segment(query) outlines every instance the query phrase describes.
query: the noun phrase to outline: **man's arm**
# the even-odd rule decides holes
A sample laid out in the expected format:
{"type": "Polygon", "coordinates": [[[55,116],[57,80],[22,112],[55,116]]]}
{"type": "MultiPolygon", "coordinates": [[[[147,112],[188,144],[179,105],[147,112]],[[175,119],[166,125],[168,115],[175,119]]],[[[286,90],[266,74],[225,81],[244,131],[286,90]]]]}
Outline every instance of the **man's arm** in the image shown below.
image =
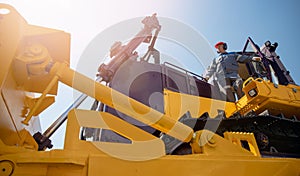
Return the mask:
{"type": "Polygon", "coordinates": [[[211,76],[216,72],[216,67],[217,67],[216,63],[216,59],[213,59],[213,60],[210,66],[207,67],[209,68],[207,68],[205,73],[203,77],[206,79],[207,82],[211,76]]]}

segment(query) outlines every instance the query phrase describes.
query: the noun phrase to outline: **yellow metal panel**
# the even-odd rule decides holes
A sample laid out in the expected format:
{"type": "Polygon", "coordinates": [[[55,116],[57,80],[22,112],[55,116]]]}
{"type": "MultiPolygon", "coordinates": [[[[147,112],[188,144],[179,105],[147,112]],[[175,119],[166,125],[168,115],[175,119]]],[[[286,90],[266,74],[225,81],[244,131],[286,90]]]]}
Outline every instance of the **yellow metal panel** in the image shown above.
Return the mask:
{"type": "Polygon", "coordinates": [[[10,67],[16,51],[23,32],[24,31],[23,27],[26,22],[14,9],[14,8],[8,5],[4,4],[0,4],[0,8],[2,9],[6,9],[10,10],[10,13],[5,15],[1,15],[0,30],[0,56],[1,60],[0,69],[0,89],[2,89],[2,86],[10,67]]]}
{"type": "Polygon", "coordinates": [[[218,100],[190,95],[171,91],[166,89],[164,89],[164,93],[165,113],[168,115],[172,118],[176,120],[177,120],[182,116],[188,111],[190,112],[192,117],[197,118],[204,113],[207,112],[209,113],[210,117],[214,118],[218,114],[218,110],[224,110],[227,117],[237,110],[236,109],[235,103],[222,101],[218,100]]]}
{"type": "Polygon", "coordinates": [[[254,154],[238,145],[233,144],[232,141],[227,140],[220,136],[208,130],[201,130],[196,132],[195,133],[193,139],[190,144],[192,148],[194,154],[200,153],[203,154],[213,156],[250,156],[248,157],[254,156],[254,154]]]}
{"type": "Polygon", "coordinates": [[[274,115],[283,114],[287,117],[292,117],[290,116],[296,115],[300,120],[300,116],[297,114],[300,114],[300,87],[296,85],[275,85],[269,81],[265,81],[261,79],[249,79],[244,86],[243,90],[245,93],[247,95],[237,102],[238,111],[242,114],[245,114],[252,110],[258,114],[266,110],[270,113],[274,115]],[[255,90],[257,92],[257,96],[252,97],[247,93],[251,90],[255,90]]]}
{"type": "MultiPolygon", "coordinates": [[[[6,160],[9,161],[13,161],[14,172],[13,173],[14,176],[23,176],[27,175],[34,176],[55,176],[59,175],[86,176],[90,176],[101,175],[106,176],[123,175],[127,176],[138,175],[151,176],[155,175],[190,176],[216,176],[220,175],[229,176],[242,176],[265,175],[298,176],[300,172],[299,161],[295,159],[279,159],[269,158],[230,156],[212,156],[200,154],[188,155],[180,156],[168,155],[158,159],[137,162],[135,161],[128,161],[115,158],[100,154],[87,153],[86,151],[66,151],[54,150],[49,152],[30,152],[6,156],[7,157],[0,156],[0,161],[6,160]]],[[[7,162],[2,164],[8,166],[7,162]]]]}
{"type": "Polygon", "coordinates": [[[103,152],[115,157],[121,158],[127,160],[147,160],[160,157],[165,155],[165,150],[163,142],[161,140],[142,130],[108,113],[102,112],[82,110],[72,110],[69,115],[67,127],[66,131],[65,146],[64,148],[70,150],[75,150],[90,149],[98,154],[103,152]],[[105,142],[97,141],[93,142],[85,141],[79,139],[80,131],[81,127],[86,127],[102,129],[109,129],[121,135],[126,137],[132,141],[132,144],[116,143],[105,142]]]}
{"type": "MultiPolygon", "coordinates": [[[[33,116],[37,116],[38,115],[52,104],[54,103],[55,99],[55,97],[53,96],[46,96],[42,102],[41,106],[39,107],[33,115],[33,116]]],[[[27,96],[25,98],[25,107],[23,108],[27,108],[30,110],[28,111],[33,110],[34,105],[35,105],[38,100],[38,98],[35,98],[27,96]]]]}
{"type": "Polygon", "coordinates": [[[240,176],[269,175],[292,176],[298,176],[300,170],[298,165],[299,161],[295,160],[277,159],[279,160],[269,159],[264,159],[256,157],[234,157],[214,156],[210,156],[199,154],[195,155],[175,156],[166,156],[159,159],[140,162],[124,161],[119,159],[106,157],[99,155],[91,155],[89,158],[88,174],[92,175],[96,175],[100,173],[103,175],[136,175],[151,176],[155,175],[190,176],[240,176]],[[110,163],[108,164],[115,167],[113,169],[104,164],[98,164],[101,163],[110,163]]]}
{"type": "Polygon", "coordinates": [[[32,134],[39,130],[40,130],[40,124],[38,119],[32,119],[30,122],[32,126],[26,126],[21,123],[23,119],[24,111],[25,92],[19,89],[16,83],[13,78],[12,71],[9,71],[6,78],[1,91],[0,110],[1,108],[0,115],[0,137],[5,144],[9,145],[13,145],[20,144],[21,137],[20,136],[19,131],[25,128],[32,134]]]}
{"type": "Polygon", "coordinates": [[[1,95],[0,102],[0,138],[4,143],[8,145],[12,145],[16,144],[19,139],[20,139],[17,133],[16,128],[14,122],[9,116],[9,114],[6,108],[4,108],[5,106],[4,102],[1,95]]]}
{"type": "Polygon", "coordinates": [[[216,176],[220,175],[229,176],[238,176],[269,175],[292,176],[298,176],[300,172],[299,164],[299,160],[295,159],[277,158],[264,158],[253,156],[230,156],[230,152],[225,155],[217,155],[197,154],[177,156],[173,155],[167,155],[157,159],[142,161],[133,161],[123,160],[99,153],[94,153],[84,149],[74,151],[68,150],[55,150],[43,152],[31,151],[0,156],[0,166],[8,170],[13,167],[13,176],[20,176],[28,175],[33,176],[40,175],[49,176],[65,175],[80,176],[92,176],[101,174],[105,176],[122,175],[143,175],[148,176],[158,175],[187,176],[192,175],[203,176],[216,176]]]}
{"type": "Polygon", "coordinates": [[[260,154],[255,138],[253,133],[234,132],[225,132],[224,134],[224,138],[227,139],[233,143],[234,143],[242,147],[241,141],[247,141],[251,152],[256,156],[260,156],[260,154]]]}
{"type": "Polygon", "coordinates": [[[87,167],[88,163],[87,164],[88,153],[85,151],[77,152],[71,151],[54,150],[46,152],[38,152],[30,151],[14,154],[4,156],[0,156],[0,163],[3,161],[11,161],[13,165],[13,176],[55,176],[59,175],[74,176],[83,176],[88,175],[87,171],[87,167]]]}

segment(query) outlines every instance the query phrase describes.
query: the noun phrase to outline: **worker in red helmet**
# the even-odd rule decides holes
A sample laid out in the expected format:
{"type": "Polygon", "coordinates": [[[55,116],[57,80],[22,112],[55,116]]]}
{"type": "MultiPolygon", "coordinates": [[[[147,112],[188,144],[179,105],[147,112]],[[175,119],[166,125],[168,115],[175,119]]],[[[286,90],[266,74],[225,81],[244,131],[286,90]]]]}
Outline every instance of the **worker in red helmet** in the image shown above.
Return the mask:
{"type": "Polygon", "coordinates": [[[243,82],[241,78],[238,73],[238,69],[239,67],[238,62],[247,62],[252,60],[252,56],[245,56],[238,54],[234,52],[227,52],[227,44],[224,42],[219,42],[215,44],[215,46],[217,53],[219,53],[218,57],[214,58],[212,63],[211,64],[207,69],[203,77],[207,82],[211,77],[212,79],[212,83],[216,84],[216,85],[219,89],[221,93],[221,98],[227,101],[233,102],[242,97],[243,95],[242,88],[242,84],[243,82]]]}

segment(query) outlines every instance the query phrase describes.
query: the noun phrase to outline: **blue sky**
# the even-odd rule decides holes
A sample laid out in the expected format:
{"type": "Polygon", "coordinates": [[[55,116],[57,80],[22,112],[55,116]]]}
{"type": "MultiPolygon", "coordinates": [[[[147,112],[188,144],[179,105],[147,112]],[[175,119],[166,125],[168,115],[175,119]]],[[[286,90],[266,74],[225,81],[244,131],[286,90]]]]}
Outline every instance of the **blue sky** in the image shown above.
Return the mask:
{"type": "Polygon", "coordinates": [[[291,74],[298,85],[300,80],[299,69],[298,49],[300,38],[299,30],[300,24],[299,16],[300,18],[300,1],[289,0],[285,1],[278,1],[264,0],[260,1],[256,0],[247,1],[231,0],[224,1],[220,0],[212,0],[210,1],[194,1],[194,3],[188,3],[180,9],[185,12],[183,15],[184,21],[199,30],[208,40],[212,45],[218,41],[226,41],[229,46],[229,50],[241,50],[247,37],[250,36],[260,47],[265,41],[269,40],[272,42],[278,42],[279,46],[277,52],[281,57],[282,61],[291,72],[291,74]]]}
{"type": "MultiPolygon", "coordinates": [[[[76,67],[76,64],[82,53],[90,41],[98,34],[110,26],[127,19],[146,16],[156,13],[160,16],[171,18],[182,22],[188,25],[203,35],[212,46],[219,41],[224,41],[228,43],[229,47],[229,51],[237,51],[242,49],[248,36],[250,36],[260,47],[267,40],[279,43],[277,54],[281,56],[282,61],[290,72],[296,83],[300,83],[299,67],[300,61],[298,57],[300,37],[299,29],[300,25],[300,1],[292,0],[279,1],[277,0],[251,0],[246,1],[236,0],[153,0],[128,0],[120,1],[116,0],[104,1],[88,0],[90,1],[76,0],[64,0],[66,1],[54,0],[49,1],[35,0],[18,1],[16,0],[2,0],[1,3],[7,3],[15,7],[28,23],[41,26],[58,29],[71,33],[71,66],[76,67]]],[[[56,101],[59,106],[52,106],[50,112],[43,112],[42,127],[44,131],[55,119],[73,101],[72,93],[66,91],[63,85],[60,89],[65,91],[62,99],[59,93],[56,101]]],[[[56,142],[54,147],[58,148],[62,147],[63,141],[62,135],[64,130],[62,129],[52,139],[56,142]]]]}

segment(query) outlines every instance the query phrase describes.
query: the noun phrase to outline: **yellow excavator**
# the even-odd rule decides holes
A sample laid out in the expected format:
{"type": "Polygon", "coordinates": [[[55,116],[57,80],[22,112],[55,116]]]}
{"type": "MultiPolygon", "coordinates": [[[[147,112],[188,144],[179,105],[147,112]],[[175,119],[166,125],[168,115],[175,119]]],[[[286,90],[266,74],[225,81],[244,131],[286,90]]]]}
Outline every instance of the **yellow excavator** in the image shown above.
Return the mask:
{"type": "Polygon", "coordinates": [[[244,48],[239,54],[261,58],[260,60],[246,63],[240,63],[239,73],[244,81],[243,88],[244,96],[235,102],[226,102],[217,87],[207,82],[200,76],[171,63],[160,63],[159,53],[154,46],[161,27],[155,14],[143,19],[144,28],[126,44],[118,42],[113,45],[110,51],[111,61],[100,65],[96,80],[91,79],[69,67],[70,49],[70,34],[57,30],[28,24],[14,8],[6,4],[0,4],[0,88],[1,92],[0,105],[0,176],[21,175],[48,175],[162,175],[273,175],[300,176],[300,170],[300,91],[300,87],[295,83],[275,52],[278,44],[267,41],[260,49],[249,37],[244,48]],[[54,103],[59,81],[83,93],[43,134],[41,131],[38,115],[54,103]],[[63,149],[52,149],[51,135],[67,120],[64,145],[63,149]],[[139,57],[135,51],[142,42],[149,43],[149,50],[143,57],[139,57]],[[77,109],[87,96],[96,99],[90,109],[77,109]],[[155,93],[155,99],[149,103],[149,98],[155,93]],[[154,58],[152,63],[150,57],[154,58]]]}

